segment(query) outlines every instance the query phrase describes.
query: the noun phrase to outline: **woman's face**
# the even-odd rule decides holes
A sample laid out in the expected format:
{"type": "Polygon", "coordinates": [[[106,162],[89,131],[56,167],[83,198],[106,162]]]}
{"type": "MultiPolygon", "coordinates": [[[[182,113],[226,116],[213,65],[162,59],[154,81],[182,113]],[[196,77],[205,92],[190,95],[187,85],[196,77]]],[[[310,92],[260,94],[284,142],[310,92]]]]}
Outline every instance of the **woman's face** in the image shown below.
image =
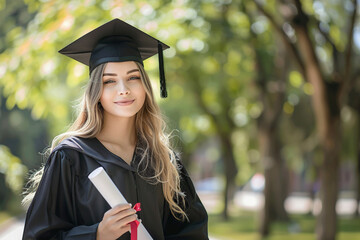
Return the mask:
{"type": "Polygon", "coordinates": [[[104,114],[109,114],[118,117],[132,117],[140,110],[144,103],[146,94],[141,78],[140,72],[136,64],[132,60],[127,62],[110,62],[106,64],[102,78],[103,90],[100,99],[101,104],[104,110],[104,114]]]}

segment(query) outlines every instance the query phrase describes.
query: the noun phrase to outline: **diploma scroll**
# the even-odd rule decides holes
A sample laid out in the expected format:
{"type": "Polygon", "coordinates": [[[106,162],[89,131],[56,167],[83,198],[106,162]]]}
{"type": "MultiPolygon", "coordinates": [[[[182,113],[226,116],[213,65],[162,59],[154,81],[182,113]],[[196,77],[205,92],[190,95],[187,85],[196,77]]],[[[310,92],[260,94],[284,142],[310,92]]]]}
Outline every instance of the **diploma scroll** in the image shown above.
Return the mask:
{"type": "MultiPolygon", "coordinates": [[[[112,208],[117,205],[119,204],[123,204],[127,203],[126,199],[123,196],[114,183],[110,178],[106,172],[102,167],[100,167],[91,172],[88,177],[93,184],[94,184],[97,189],[112,208]]],[[[145,228],[141,222],[138,227],[138,240],[153,240],[152,238],[145,228]]]]}

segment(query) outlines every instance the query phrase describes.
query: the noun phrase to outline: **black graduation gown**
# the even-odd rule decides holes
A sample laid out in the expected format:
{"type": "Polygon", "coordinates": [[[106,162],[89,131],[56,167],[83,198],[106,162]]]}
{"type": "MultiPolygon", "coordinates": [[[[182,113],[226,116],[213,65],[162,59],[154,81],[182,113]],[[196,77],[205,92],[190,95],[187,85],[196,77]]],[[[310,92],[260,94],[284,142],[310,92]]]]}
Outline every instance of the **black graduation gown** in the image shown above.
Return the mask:
{"type": "MultiPolygon", "coordinates": [[[[42,179],[32,202],[27,212],[23,236],[23,240],[38,239],[58,239],[95,240],[97,228],[105,212],[111,208],[88,178],[89,173],[98,167],[102,166],[129,203],[141,203],[141,211],[137,213],[143,224],[154,240],[199,240],[208,239],[207,226],[207,213],[196,193],[192,182],[184,167],[181,171],[181,187],[186,196],[186,210],[189,220],[182,222],[174,218],[166,201],[163,196],[161,184],[150,184],[138,175],[135,165],[140,156],[136,150],[131,166],[119,157],[111,152],[96,138],[86,138],[72,137],[63,141],[53,150],[46,163],[42,179]]],[[[130,234],[126,233],[118,239],[125,240],[130,239],[130,234]]]]}

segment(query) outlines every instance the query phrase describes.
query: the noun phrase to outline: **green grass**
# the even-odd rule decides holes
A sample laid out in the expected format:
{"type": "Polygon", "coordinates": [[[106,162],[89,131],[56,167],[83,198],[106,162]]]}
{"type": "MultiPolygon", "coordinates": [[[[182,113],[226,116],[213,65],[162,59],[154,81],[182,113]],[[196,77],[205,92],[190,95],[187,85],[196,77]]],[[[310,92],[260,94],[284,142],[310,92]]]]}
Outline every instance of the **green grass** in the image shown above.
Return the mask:
{"type": "MultiPolygon", "coordinates": [[[[249,212],[242,212],[236,216],[232,216],[228,222],[223,221],[222,217],[217,214],[209,214],[209,234],[214,237],[223,240],[259,240],[261,236],[257,233],[258,223],[258,218],[257,213],[249,212]]],[[[284,223],[278,222],[274,223],[271,229],[271,235],[265,240],[311,240],[316,239],[315,233],[316,220],[314,216],[300,215],[291,215],[291,223],[284,223]]],[[[343,218],[339,217],[338,222],[338,231],[337,240],[360,240],[360,219],[350,218],[343,218]]]]}

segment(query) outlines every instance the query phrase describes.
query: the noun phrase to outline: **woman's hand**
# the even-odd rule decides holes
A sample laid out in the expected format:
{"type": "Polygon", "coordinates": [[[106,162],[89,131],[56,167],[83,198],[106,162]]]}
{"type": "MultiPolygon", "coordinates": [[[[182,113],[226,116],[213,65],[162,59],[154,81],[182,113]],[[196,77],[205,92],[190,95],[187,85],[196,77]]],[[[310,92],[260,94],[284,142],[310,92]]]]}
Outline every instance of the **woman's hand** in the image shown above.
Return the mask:
{"type": "Polygon", "coordinates": [[[114,240],[118,238],[128,231],[130,231],[130,225],[129,223],[137,219],[136,210],[132,209],[130,204],[121,204],[107,211],[98,226],[96,240],[114,240]]]}

